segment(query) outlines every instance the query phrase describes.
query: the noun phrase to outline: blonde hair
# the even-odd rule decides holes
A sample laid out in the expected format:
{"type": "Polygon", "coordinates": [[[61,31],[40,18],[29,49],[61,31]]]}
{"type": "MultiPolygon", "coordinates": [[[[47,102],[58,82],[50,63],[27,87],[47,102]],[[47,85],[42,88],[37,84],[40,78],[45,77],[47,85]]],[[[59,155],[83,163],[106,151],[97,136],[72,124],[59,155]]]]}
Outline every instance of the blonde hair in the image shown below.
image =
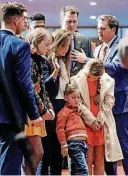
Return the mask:
{"type": "Polygon", "coordinates": [[[38,44],[43,40],[48,37],[51,37],[49,38],[53,39],[52,34],[47,31],[46,29],[42,28],[37,28],[35,29],[28,34],[27,39],[28,43],[30,44],[31,50],[33,50],[37,49],[38,44]]]}
{"type": "MultiPolygon", "coordinates": [[[[69,50],[67,52],[64,57],[60,56],[58,56],[56,55],[57,49],[60,46],[62,46],[62,48],[66,48],[68,41],[72,42],[71,41],[71,38],[72,34],[63,29],[58,29],[60,30],[57,30],[53,33],[52,34],[54,37],[54,41],[51,46],[51,50],[49,55],[49,59],[51,60],[55,58],[57,58],[58,62],[60,60],[58,59],[63,59],[64,62],[66,66],[66,70],[69,77],[70,73],[70,67],[69,69],[70,65],[69,67],[70,61],[69,53],[70,49],[70,45],[69,48],[69,50]]],[[[61,71],[60,72],[60,76],[62,76],[61,71]]]]}
{"type": "Polygon", "coordinates": [[[65,88],[64,95],[69,96],[67,95],[71,94],[76,91],[79,92],[77,88],[76,90],[76,87],[70,83],[71,84],[67,84],[65,88]]]}

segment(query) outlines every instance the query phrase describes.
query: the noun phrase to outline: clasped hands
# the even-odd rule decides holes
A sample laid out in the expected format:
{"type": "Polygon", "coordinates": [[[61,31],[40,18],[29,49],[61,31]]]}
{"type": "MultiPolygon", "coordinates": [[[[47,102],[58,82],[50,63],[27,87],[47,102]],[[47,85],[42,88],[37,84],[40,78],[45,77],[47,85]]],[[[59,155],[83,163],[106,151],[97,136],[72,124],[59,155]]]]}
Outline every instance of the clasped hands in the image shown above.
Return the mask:
{"type": "Polygon", "coordinates": [[[90,127],[92,130],[92,131],[96,131],[100,129],[103,125],[97,118],[90,127]]]}

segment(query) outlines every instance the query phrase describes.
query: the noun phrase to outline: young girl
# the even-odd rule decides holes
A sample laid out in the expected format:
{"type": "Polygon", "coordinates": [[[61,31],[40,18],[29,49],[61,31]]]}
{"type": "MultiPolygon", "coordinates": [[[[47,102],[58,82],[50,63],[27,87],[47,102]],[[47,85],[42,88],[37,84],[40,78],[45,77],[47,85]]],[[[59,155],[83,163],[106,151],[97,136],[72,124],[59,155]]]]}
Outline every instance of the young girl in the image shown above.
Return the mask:
{"type": "Polygon", "coordinates": [[[86,65],[83,70],[82,70],[75,76],[71,78],[71,83],[80,91],[81,97],[80,109],[81,109],[83,121],[85,122],[87,128],[88,140],[87,139],[88,145],[88,149],[87,162],[89,170],[89,175],[104,175],[104,154],[108,162],[112,162],[120,160],[123,158],[122,153],[119,142],[117,136],[116,130],[115,123],[112,113],[112,108],[114,104],[114,81],[108,74],[104,72],[104,67],[103,62],[99,59],[91,59],[86,65]],[[92,166],[94,162],[94,171],[92,171],[92,166]]]}
{"type": "Polygon", "coordinates": [[[68,155],[69,152],[69,154],[73,163],[74,163],[74,166],[72,174],[75,175],[88,175],[88,170],[86,162],[87,146],[85,142],[86,138],[87,138],[85,125],[84,124],[80,116],[78,109],[79,102],[80,96],[79,92],[73,86],[69,84],[66,88],[64,93],[65,95],[65,99],[66,103],[64,107],[58,114],[57,117],[57,121],[56,128],[57,136],[61,145],[61,153],[63,157],[68,155]]]}
{"type": "MultiPolygon", "coordinates": [[[[44,119],[44,120],[48,119],[49,120],[53,120],[53,115],[52,117],[53,112],[51,102],[50,104],[49,98],[46,91],[45,90],[43,74],[43,65],[42,56],[40,55],[45,55],[49,52],[51,43],[52,43],[52,35],[46,30],[41,28],[37,28],[39,29],[36,29],[31,32],[30,33],[28,37],[28,41],[30,45],[31,49],[31,58],[32,64],[31,68],[32,76],[32,80],[35,91],[35,95],[40,114],[44,119]]],[[[34,152],[33,153],[33,161],[35,172],[36,175],[37,167],[39,162],[42,158],[43,154],[43,149],[42,145],[41,138],[42,137],[46,136],[45,122],[44,125],[41,127],[33,127],[31,122],[29,119],[29,124],[25,126],[25,133],[28,137],[28,139],[30,143],[32,146],[34,152]]],[[[31,174],[28,166],[26,162],[24,167],[26,175],[31,174]]]]}

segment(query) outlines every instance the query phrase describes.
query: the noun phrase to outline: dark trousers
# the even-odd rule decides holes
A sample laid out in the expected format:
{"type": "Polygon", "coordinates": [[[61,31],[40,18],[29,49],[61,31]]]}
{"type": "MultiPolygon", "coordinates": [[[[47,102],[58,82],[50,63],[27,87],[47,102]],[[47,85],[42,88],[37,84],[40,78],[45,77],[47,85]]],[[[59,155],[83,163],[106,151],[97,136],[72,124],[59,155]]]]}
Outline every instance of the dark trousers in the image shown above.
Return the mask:
{"type": "Polygon", "coordinates": [[[105,169],[106,175],[117,175],[117,162],[107,162],[105,159],[105,169]]]}
{"type": "MultiPolygon", "coordinates": [[[[48,135],[46,137],[42,138],[42,143],[44,151],[44,155],[42,160],[39,164],[38,169],[38,175],[49,175],[47,174],[56,175],[61,175],[62,169],[62,162],[63,158],[61,154],[61,147],[56,134],[56,117],[55,120],[50,122],[51,121],[46,121],[46,130],[48,135]]],[[[64,107],[65,101],[62,99],[54,99],[52,102],[54,109],[55,114],[57,115],[58,112],[64,107]]]]}
{"type": "Polygon", "coordinates": [[[21,171],[22,156],[22,152],[19,146],[14,140],[15,133],[13,131],[11,126],[7,124],[0,124],[0,175],[20,175],[21,171]]]}
{"type": "Polygon", "coordinates": [[[53,136],[47,136],[44,138],[42,138],[42,142],[44,150],[44,155],[42,161],[41,171],[41,175],[49,175],[47,174],[56,175],[61,175],[62,169],[62,161],[61,148],[58,140],[56,135],[51,135],[53,136]],[[48,166],[51,169],[49,170],[48,171],[48,166]]]}
{"type": "Polygon", "coordinates": [[[122,150],[124,158],[122,161],[123,166],[125,174],[128,175],[128,112],[120,114],[117,115],[114,115],[116,124],[117,132],[117,133],[119,140],[122,150]]]}
{"type": "Polygon", "coordinates": [[[87,176],[88,174],[88,169],[86,161],[86,157],[88,148],[85,142],[84,141],[76,140],[69,140],[68,143],[69,155],[71,159],[71,160],[74,164],[73,169],[71,165],[71,174],[74,175],[82,175],[87,176]]]}

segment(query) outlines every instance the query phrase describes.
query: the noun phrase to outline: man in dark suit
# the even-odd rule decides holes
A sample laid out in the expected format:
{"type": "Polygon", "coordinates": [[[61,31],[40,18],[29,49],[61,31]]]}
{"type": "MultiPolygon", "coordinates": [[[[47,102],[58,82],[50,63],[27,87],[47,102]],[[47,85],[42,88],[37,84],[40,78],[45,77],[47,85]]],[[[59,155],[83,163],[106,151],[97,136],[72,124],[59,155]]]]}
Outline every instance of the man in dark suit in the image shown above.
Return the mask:
{"type": "MultiPolygon", "coordinates": [[[[1,57],[0,57],[3,67],[5,71],[5,75],[8,80],[9,85],[8,85],[11,91],[16,107],[16,111],[18,115],[20,123],[21,123],[23,128],[27,120],[26,113],[29,116],[35,126],[39,126],[43,121],[39,114],[38,109],[36,105],[34,92],[33,87],[31,82],[30,63],[30,48],[28,43],[21,39],[16,36],[16,35],[21,33],[26,27],[26,15],[25,15],[27,11],[24,5],[14,2],[8,2],[3,5],[1,11],[2,9],[2,17],[3,23],[2,30],[0,30],[0,47],[1,57]]],[[[2,88],[0,88],[0,152],[0,175],[20,175],[20,171],[22,159],[22,153],[18,145],[14,139],[16,134],[15,127],[12,123],[10,119],[11,114],[7,107],[7,100],[5,100],[4,94],[2,88]]]]}
{"type": "Polygon", "coordinates": [[[78,19],[78,17],[79,13],[77,8],[73,6],[66,6],[61,9],[60,16],[60,23],[62,28],[73,33],[72,37],[71,50],[70,54],[71,60],[71,76],[75,75],[76,74],[82,69],[84,64],[85,64],[87,57],[91,58],[93,54],[92,55],[91,45],[90,41],[86,38],[84,36],[78,35],[80,36],[75,35],[75,31],[77,31],[78,19]]]}
{"type": "MultiPolygon", "coordinates": [[[[121,59],[118,52],[118,45],[119,41],[118,34],[118,28],[119,24],[115,16],[109,15],[103,15],[98,18],[98,34],[99,38],[103,43],[103,44],[97,47],[95,53],[95,57],[100,57],[104,60],[105,70],[115,81],[115,93],[114,91],[115,99],[115,105],[113,109],[113,112],[115,119],[117,130],[117,132],[120,143],[124,157],[122,161],[123,167],[126,175],[128,175],[128,69],[124,68],[121,62],[121,59]]],[[[105,164],[105,168],[106,174],[111,175],[117,175],[117,163],[115,162],[106,162],[105,164]]]]}

